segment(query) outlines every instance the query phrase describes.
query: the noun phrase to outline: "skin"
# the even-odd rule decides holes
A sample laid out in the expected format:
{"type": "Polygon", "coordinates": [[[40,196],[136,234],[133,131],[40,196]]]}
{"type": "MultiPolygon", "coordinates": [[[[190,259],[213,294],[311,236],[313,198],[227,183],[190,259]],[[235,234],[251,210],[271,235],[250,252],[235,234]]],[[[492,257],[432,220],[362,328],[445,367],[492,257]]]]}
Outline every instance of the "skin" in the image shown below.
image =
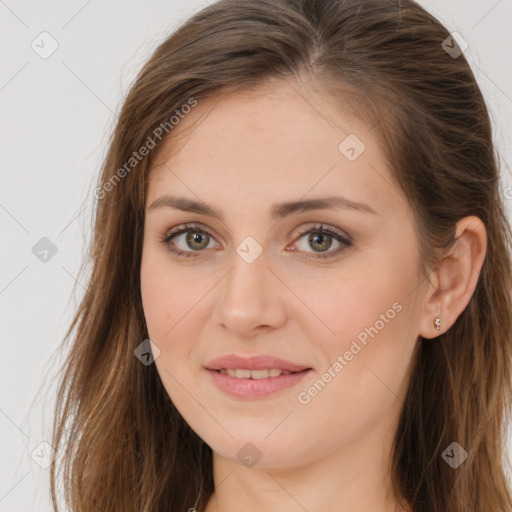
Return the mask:
{"type": "Polygon", "coordinates": [[[271,88],[241,92],[202,102],[175,128],[177,134],[193,126],[180,141],[169,138],[149,178],[141,274],[142,301],[150,338],[160,351],[155,363],[166,390],[183,417],[214,451],[215,490],[206,512],[326,510],[391,512],[396,509],[388,474],[391,445],[409,381],[412,355],[420,334],[427,341],[451,327],[472,296],[486,251],[486,229],[476,216],[460,220],[451,260],[445,260],[426,280],[419,272],[419,249],[411,209],[394,184],[377,140],[367,124],[355,119],[313,89],[282,81],[271,88]],[[204,366],[215,357],[233,353],[241,355],[269,354],[312,367],[314,372],[299,384],[264,399],[244,400],[230,397],[216,387],[204,366]],[[269,217],[273,203],[338,195],[370,205],[377,214],[348,209],[330,208],[294,213],[276,222],[269,217]],[[325,373],[367,327],[374,326],[397,302],[402,308],[365,344],[307,404],[297,398],[325,373]],[[225,220],[168,207],[150,208],[153,202],[167,193],[205,202],[221,212],[225,220]],[[346,248],[334,238],[327,251],[336,256],[322,259],[317,256],[329,244],[312,245],[304,234],[321,223],[351,236],[354,243],[346,248]],[[194,223],[212,232],[212,238],[188,246],[183,233],[166,244],[161,241],[175,225],[194,223]],[[367,147],[354,162],[348,160],[337,147],[350,134],[355,134],[367,147]],[[235,250],[247,236],[252,236],[264,251],[249,264],[235,250]],[[252,468],[238,459],[237,452],[250,441],[262,456],[252,468]],[[173,254],[168,248],[172,245],[195,254],[187,259],[173,254]],[[437,315],[441,318],[441,331],[437,332],[432,322],[437,315]]]}

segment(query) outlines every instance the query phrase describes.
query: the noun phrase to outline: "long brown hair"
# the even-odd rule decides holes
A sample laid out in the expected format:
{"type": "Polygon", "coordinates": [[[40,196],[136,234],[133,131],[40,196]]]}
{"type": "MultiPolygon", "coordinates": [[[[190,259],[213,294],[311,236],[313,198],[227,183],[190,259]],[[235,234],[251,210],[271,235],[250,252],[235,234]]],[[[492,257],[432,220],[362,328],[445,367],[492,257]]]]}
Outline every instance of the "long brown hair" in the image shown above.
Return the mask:
{"type": "Polygon", "coordinates": [[[53,428],[53,446],[60,456],[50,468],[53,506],[58,511],[57,484],[61,469],[65,502],[72,512],[106,511],[141,512],[203,510],[213,491],[212,452],[183,419],[167,395],[154,364],[143,365],[133,352],[148,337],[141,302],[139,277],[147,180],[162,140],[173,137],[174,122],[186,113],[186,106],[228,92],[260,86],[272,80],[311,79],[333,97],[349,98],[351,111],[370,124],[382,144],[394,179],[414,211],[425,279],[453,243],[456,221],[474,214],[486,224],[488,248],[474,295],[451,329],[432,340],[418,340],[411,379],[393,449],[391,476],[397,499],[416,512],[511,511],[512,501],[505,474],[504,436],[511,395],[512,285],[510,230],[500,194],[498,163],[486,104],[462,49],[441,23],[412,0],[220,0],[194,15],[158,47],[136,78],[124,102],[103,165],[96,195],[94,229],[86,291],[64,341],[72,342],[61,375],[53,428]],[[455,470],[440,455],[454,441],[467,451],[468,459],[455,470]],[[151,141],[154,145],[142,159],[133,155],[151,141]]]}

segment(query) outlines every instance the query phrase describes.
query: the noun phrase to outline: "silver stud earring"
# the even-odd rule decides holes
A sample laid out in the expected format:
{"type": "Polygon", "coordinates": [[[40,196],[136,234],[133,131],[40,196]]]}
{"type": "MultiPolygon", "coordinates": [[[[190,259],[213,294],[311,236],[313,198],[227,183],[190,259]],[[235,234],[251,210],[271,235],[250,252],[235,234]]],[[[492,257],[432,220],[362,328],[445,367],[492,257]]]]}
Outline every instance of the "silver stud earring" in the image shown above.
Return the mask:
{"type": "Polygon", "coordinates": [[[440,318],[438,317],[436,317],[433,323],[433,324],[438,332],[440,329],[440,318]]]}

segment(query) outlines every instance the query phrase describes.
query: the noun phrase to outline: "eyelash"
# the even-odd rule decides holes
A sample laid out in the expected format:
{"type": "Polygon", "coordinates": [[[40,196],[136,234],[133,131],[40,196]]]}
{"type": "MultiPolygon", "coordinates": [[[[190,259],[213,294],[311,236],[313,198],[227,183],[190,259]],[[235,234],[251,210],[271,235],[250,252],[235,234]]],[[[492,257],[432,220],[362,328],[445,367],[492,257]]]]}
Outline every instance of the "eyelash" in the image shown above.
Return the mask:
{"type": "MultiPolygon", "coordinates": [[[[345,249],[353,245],[353,241],[349,236],[345,236],[333,228],[325,227],[323,223],[304,230],[298,229],[296,233],[298,240],[305,235],[311,233],[328,235],[343,245],[341,247],[331,252],[319,253],[313,253],[315,256],[305,256],[306,259],[321,259],[332,258],[336,256],[345,249]]],[[[183,251],[172,247],[170,243],[171,239],[181,234],[192,231],[197,233],[206,234],[214,239],[213,234],[207,229],[195,224],[184,224],[174,228],[166,234],[161,241],[165,244],[170,251],[179,257],[189,258],[190,257],[197,257],[203,251],[183,251]]]]}

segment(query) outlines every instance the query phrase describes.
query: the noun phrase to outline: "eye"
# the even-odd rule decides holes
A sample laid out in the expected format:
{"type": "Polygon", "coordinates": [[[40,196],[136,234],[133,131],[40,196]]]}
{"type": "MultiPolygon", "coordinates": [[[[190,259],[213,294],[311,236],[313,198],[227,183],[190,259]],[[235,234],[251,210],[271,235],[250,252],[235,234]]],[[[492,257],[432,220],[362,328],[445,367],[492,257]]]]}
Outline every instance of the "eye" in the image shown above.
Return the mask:
{"type": "MultiPolygon", "coordinates": [[[[298,251],[311,254],[304,257],[311,259],[335,257],[343,250],[353,244],[351,238],[335,228],[327,227],[321,224],[313,227],[307,230],[303,228],[298,229],[295,234],[299,236],[299,242],[304,239],[302,243],[298,244],[298,251]],[[333,241],[335,250],[330,250],[333,246],[333,241]],[[313,251],[307,251],[311,247],[313,251]]],[[[165,235],[162,241],[168,248],[172,252],[180,257],[195,257],[205,250],[215,247],[213,235],[205,228],[195,224],[184,224],[175,227],[165,235]]],[[[293,248],[288,250],[293,251],[297,250],[293,248]]]]}
{"type": "Polygon", "coordinates": [[[185,224],[178,226],[169,232],[168,232],[162,241],[171,251],[179,256],[188,257],[192,257],[196,256],[205,249],[213,248],[209,243],[215,241],[212,235],[204,228],[202,228],[194,224],[185,224]]]}
{"type": "MultiPolygon", "coordinates": [[[[337,256],[343,250],[348,247],[352,246],[353,243],[349,236],[334,228],[328,227],[321,225],[317,225],[306,231],[305,232],[302,228],[298,230],[299,236],[299,241],[304,239],[302,244],[298,244],[298,247],[301,252],[309,253],[313,255],[305,257],[311,259],[322,258],[327,258],[337,256]],[[335,250],[330,251],[334,243],[335,250]],[[312,253],[306,249],[313,248],[312,253]]],[[[295,251],[295,249],[290,250],[295,251]]]]}

